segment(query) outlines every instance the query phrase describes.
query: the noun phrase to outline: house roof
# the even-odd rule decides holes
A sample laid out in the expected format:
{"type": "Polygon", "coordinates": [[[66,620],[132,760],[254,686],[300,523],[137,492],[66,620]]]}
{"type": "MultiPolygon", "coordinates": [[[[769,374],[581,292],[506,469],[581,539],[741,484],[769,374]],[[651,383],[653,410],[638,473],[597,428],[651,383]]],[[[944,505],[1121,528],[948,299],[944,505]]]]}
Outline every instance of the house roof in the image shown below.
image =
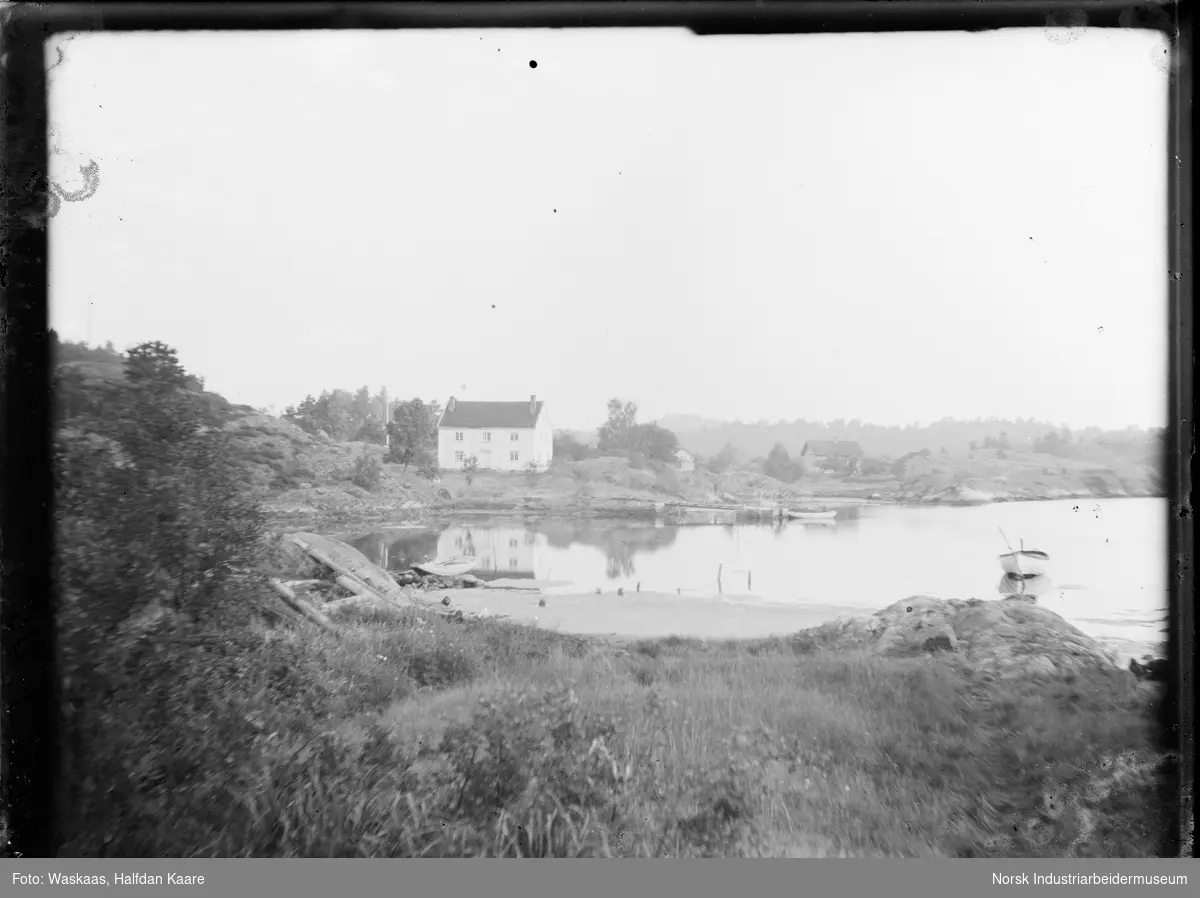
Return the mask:
{"type": "Polygon", "coordinates": [[[439,423],[440,428],[531,428],[535,426],[544,404],[541,400],[533,403],[528,401],[518,402],[467,402],[452,399],[445,410],[439,423]]]}
{"type": "Polygon", "coordinates": [[[678,448],[675,453],[675,456],[689,459],[694,458],[693,454],[690,451],[683,448],[678,448]]]}
{"type": "Polygon", "coordinates": [[[857,442],[851,441],[831,441],[818,440],[806,442],[801,454],[806,450],[817,456],[828,457],[861,457],[863,453],[857,442]]]}

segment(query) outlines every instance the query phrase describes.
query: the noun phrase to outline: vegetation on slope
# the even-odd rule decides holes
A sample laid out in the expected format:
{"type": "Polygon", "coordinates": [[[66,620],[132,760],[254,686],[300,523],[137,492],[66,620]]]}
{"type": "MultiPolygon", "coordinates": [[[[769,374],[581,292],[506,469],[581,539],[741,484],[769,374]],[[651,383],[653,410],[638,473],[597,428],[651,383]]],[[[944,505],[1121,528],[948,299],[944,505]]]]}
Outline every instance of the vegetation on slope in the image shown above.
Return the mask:
{"type": "Polygon", "coordinates": [[[509,856],[1152,855],[1167,811],[1154,794],[1153,697],[1101,679],[991,682],[939,657],[881,658],[784,641],[714,645],[671,640],[620,647],[493,621],[456,623],[415,612],[347,612],[335,637],[283,616],[262,582],[282,564],[245,477],[238,444],[167,347],[150,343],[129,355],[121,383],[62,391],[57,451],[64,726],[68,745],[62,806],[66,856],[509,856]]]}
{"type": "Polygon", "coordinates": [[[74,705],[75,752],[69,856],[1142,856],[1156,853],[1168,806],[1153,793],[1160,772],[1148,735],[1149,698],[1121,702],[1111,681],[984,684],[939,659],[884,659],[848,654],[799,654],[787,641],[715,645],[669,640],[619,648],[493,621],[458,624],[408,613],[344,616],[342,637],[282,628],[219,629],[162,622],[102,666],[74,705]]]}

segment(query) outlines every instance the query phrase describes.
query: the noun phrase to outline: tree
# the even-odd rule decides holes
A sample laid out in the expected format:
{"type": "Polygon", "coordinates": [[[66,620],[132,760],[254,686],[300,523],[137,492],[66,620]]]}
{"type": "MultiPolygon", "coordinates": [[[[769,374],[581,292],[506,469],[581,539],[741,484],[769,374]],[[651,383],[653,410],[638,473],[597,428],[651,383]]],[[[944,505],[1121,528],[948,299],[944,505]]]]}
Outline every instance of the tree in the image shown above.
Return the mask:
{"type": "Polygon", "coordinates": [[[385,444],[387,435],[384,423],[372,413],[359,429],[355,436],[356,441],[378,444],[385,444]]]}
{"type": "Polygon", "coordinates": [[[61,582],[72,599],[67,610],[66,638],[72,652],[82,650],[75,639],[94,639],[157,598],[165,599],[177,610],[201,613],[212,608],[221,584],[248,567],[256,557],[264,523],[257,502],[248,496],[245,472],[237,462],[230,437],[203,397],[185,390],[186,376],[173,349],[155,341],[129,350],[126,381],[93,385],[65,382],[66,387],[96,395],[59,403],[61,417],[55,445],[61,582]]]}
{"type": "Polygon", "coordinates": [[[437,435],[437,422],[440,415],[437,403],[426,404],[418,398],[397,404],[393,413],[393,419],[387,429],[392,443],[388,457],[389,462],[403,464],[406,473],[409,465],[426,466],[436,457],[437,435]]]}
{"type": "Polygon", "coordinates": [[[633,402],[622,403],[620,399],[614,398],[609,400],[607,407],[608,415],[606,422],[598,431],[599,438],[598,445],[601,454],[612,454],[618,452],[627,452],[631,450],[631,433],[636,425],[637,407],[633,402]]]}
{"type": "Polygon", "coordinates": [[[721,473],[730,469],[736,460],[736,450],[731,441],[727,441],[724,446],[714,458],[710,464],[711,469],[717,473],[721,473]]]}
{"type": "Polygon", "coordinates": [[[310,393],[298,406],[290,406],[286,408],[283,417],[292,422],[307,432],[315,433],[318,428],[315,417],[317,401],[310,393]]]}
{"type": "Polygon", "coordinates": [[[787,450],[781,443],[776,443],[768,455],[763,467],[764,474],[784,482],[789,482],[793,479],[796,473],[787,450]]]}
{"type": "Polygon", "coordinates": [[[317,401],[313,414],[315,424],[318,429],[323,430],[334,440],[349,440],[356,429],[354,425],[354,397],[345,390],[337,389],[331,392],[325,391],[317,401]]]}
{"type": "Polygon", "coordinates": [[[588,446],[565,431],[559,431],[553,435],[553,458],[560,460],[582,461],[590,456],[591,450],[588,446]]]}
{"type": "Polygon", "coordinates": [[[372,402],[369,389],[364,385],[357,390],[354,396],[353,405],[354,418],[353,427],[357,439],[357,434],[367,423],[372,413],[372,402]]]}
{"type": "Polygon", "coordinates": [[[189,375],[179,362],[177,352],[167,345],[157,341],[140,344],[130,349],[125,358],[125,377],[131,384],[148,386],[153,389],[167,392],[184,387],[187,382],[189,375]]]}
{"type": "Polygon", "coordinates": [[[669,463],[673,461],[675,454],[679,447],[678,440],[674,433],[656,424],[646,424],[644,425],[635,425],[630,429],[628,437],[628,450],[658,461],[669,463]]]}

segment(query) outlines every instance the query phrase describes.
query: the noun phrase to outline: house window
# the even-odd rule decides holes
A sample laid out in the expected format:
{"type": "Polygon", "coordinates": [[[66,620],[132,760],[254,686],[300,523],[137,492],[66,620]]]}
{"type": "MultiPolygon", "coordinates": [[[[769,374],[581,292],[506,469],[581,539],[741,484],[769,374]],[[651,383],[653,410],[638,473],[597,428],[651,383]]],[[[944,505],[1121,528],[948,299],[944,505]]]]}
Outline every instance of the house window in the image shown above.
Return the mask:
{"type": "Polygon", "coordinates": [[[510,461],[519,461],[519,452],[513,450],[510,454],[510,461]]]}
{"type": "Polygon", "coordinates": [[[465,453],[462,451],[456,451],[455,454],[455,461],[461,462],[464,461],[465,453]]]}
{"type": "Polygon", "coordinates": [[[490,442],[493,435],[489,432],[485,432],[483,435],[483,440],[486,442],[490,442]]]}
{"type": "Polygon", "coordinates": [[[519,432],[513,431],[510,435],[510,441],[519,441],[519,432]]]}
{"type": "Polygon", "coordinates": [[[514,557],[509,559],[509,569],[516,569],[518,566],[518,559],[514,557]]]}
{"type": "Polygon", "coordinates": [[[509,543],[510,548],[518,548],[518,540],[515,538],[510,538],[509,543]]]}
{"type": "Polygon", "coordinates": [[[455,432],[455,441],[463,441],[464,437],[463,432],[455,432]]]}

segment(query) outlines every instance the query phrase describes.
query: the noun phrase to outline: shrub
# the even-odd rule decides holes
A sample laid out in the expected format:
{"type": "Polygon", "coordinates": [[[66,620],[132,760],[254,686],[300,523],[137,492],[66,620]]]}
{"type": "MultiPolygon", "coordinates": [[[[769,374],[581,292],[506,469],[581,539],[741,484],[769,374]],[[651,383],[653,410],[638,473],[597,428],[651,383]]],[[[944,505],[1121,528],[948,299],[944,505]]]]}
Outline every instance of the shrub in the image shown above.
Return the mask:
{"type": "Polygon", "coordinates": [[[670,495],[679,495],[683,491],[676,472],[671,466],[664,464],[658,464],[656,467],[656,488],[670,495]]]}
{"type": "Polygon", "coordinates": [[[360,457],[355,460],[349,479],[357,486],[365,490],[374,491],[380,484],[383,472],[381,464],[378,458],[374,456],[360,457]]]}
{"type": "Polygon", "coordinates": [[[581,461],[590,457],[594,454],[591,448],[568,433],[558,431],[553,438],[553,459],[558,460],[581,461]]]}
{"type": "Polygon", "coordinates": [[[406,662],[408,674],[418,686],[442,689],[471,681],[477,674],[477,667],[473,659],[467,655],[463,649],[446,643],[438,643],[430,647],[414,647],[406,662]]]}
{"type": "Polygon", "coordinates": [[[472,484],[475,476],[479,469],[478,457],[472,454],[463,460],[462,468],[466,481],[468,485],[472,484]]]}

